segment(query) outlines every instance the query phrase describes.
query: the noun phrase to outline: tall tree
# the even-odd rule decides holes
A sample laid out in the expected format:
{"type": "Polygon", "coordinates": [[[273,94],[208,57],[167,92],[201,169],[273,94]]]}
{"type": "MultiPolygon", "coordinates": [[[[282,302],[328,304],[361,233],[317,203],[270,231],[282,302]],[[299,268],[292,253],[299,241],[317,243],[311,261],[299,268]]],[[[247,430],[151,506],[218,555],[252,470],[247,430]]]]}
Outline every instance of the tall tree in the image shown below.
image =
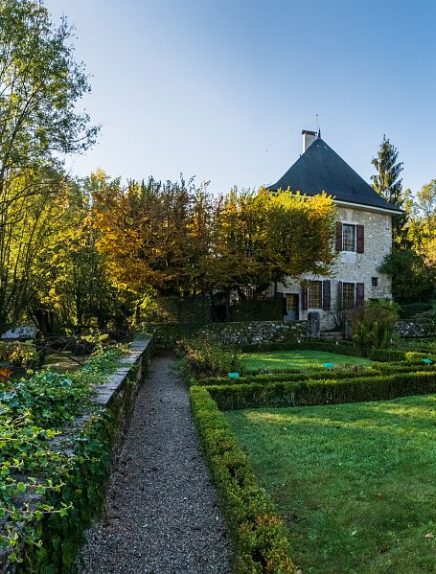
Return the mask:
{"type": "MultiPolygon", "coordinates": [[[[4,327],[10,314],[8,307],[17,276],[12,270],[29,264],[28,257],[33,257],[38,244],[31,235],[33,248],[29,250],[18,249],[11,251],[18,223],[39,215],[35,206],[45,205],[40,214],[47,213],[46,203],[58,187],[60,160],[60,154],[86,150],[94,141],[98,129],[90,127],[88,115],[78,111],[77,106],[80,99],[90,88],[82,65],[75,62],[70,41],[72,32],[64,19],[57,28],[52,23],[42,2],[30,0],[0,0],[0,310],[0,328],[4,327]]],[[[21,290],[27,286],[25,282],[20,285],[21,290]]],[[[39,229],[36,221],[33,229],[39,229]]]]}
{"type": "Polygon", "coordinates": [[[422,187],[416,194],[410,210],[411,212],[408,231],[409,237],[415,250],[424,257],[428,265],[436,268],[436,179],[434,179],[422,187]]]}
{"type": "MultiPolygon", "coordinates": [[[[398,208],[403,210],[405,198],[403,193],[402,180],[400,176],[403,170],[403,162],[398,161],[399,151],[384,134],[383,139],[376,157],[373,158],[371,162],[377,171],[376,175],[371,176],[372,184],[373,189],[388,202],[398,208]]],[[[393,235],[394,243],[398,245],[405,243],[406,237],[405,226],[407,222],[406,214],[393,217],[393,235]]]]}
{"type": "Polygon", "coordinates": [[[376,175],[371,176],[372,184],[373,189],[387,201],[400,209],[403,203],[401,171],[403,171],[403,163],[398,161],[398,157],[399,153],[396,147],[392,144],[388,138],[384,134],[377,156],[370,161],[377,171],[376,175]]]}

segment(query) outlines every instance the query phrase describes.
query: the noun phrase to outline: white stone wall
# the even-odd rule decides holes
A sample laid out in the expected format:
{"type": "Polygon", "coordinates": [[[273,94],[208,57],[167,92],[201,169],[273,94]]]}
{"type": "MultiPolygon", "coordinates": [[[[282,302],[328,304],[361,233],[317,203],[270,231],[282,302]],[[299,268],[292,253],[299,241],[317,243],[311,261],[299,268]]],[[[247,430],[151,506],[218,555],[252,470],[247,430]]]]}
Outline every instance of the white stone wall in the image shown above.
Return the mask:
{"type": "Polygon", "coordinates": [[[329,279],[331,283],[331,312],[325,312],[319,309],[312,309],[302,310],[301,289],[300,283],[290,281],[285,285],[278,285],[278,291],[284,293],[300,293],[300,302],[299,319],[304,321],[312,310],[320,313],[323,328],[331,329],[335,327],[334,314],[337,308],[338,292],[338,282],[365,283],[365,299],[374,298],[391,298],[391,281],[387,276],[379,272],[378,268],[382,263],[386,255],[390,254],[392,243],[392,217],[387,214],[361,209],[337,206],[337,219],[343,223],[360,224],[364,226],[364,253],[348,252],[340,252],[329,277],[324,277],[312,275],[305,275],[302,279],[313,280],[329,279]],[[372,277],[378,277],[378,287],[372,287],[372,277]]]}

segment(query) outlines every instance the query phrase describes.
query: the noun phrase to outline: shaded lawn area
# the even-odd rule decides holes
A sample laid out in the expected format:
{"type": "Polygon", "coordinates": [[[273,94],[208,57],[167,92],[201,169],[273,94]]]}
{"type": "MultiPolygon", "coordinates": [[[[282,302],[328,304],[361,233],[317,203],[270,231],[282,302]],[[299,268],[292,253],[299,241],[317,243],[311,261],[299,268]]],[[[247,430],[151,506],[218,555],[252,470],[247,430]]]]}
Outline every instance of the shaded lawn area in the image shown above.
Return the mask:
{"type": "Polygon", "coordinates": [[[312,407],[233,411],[226,414],[260,482],[273,497],[289,527],[294,561],[305,574],[428,574],[436,572],[436,447],[434,439],[436,420],[436,394],[423,397],[404,398],[391,401],[312,407]]]}
{"type": "Polygon", "coordinates": [[[302,370],[320,367],[325,363],[332,363],[336,365],[371,365],[371,361],[365,358],[326,352],[320,351],[303,350],[301,351],[282,351],[251,353],[242,354],[240,359],[243,369],[247,371],[260,370],[268,370],[294,368],[299,368],[302,370]]]}

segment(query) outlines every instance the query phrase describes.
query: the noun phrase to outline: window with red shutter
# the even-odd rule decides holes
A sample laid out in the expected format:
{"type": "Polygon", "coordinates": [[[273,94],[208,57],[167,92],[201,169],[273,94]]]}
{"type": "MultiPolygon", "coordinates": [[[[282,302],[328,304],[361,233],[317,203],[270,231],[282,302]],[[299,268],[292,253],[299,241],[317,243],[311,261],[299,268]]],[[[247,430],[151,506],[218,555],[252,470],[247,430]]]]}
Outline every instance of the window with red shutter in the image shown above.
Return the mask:
{"type": "Polygon", "coordinates": [[[323,283],[323,298],[322,296],[323,303],[323,307],[322,307],[324,311],[330,311],[331,307],[331,282],[328,280],[324,280],[323,283]]]}
{"type": "Polygon", "coordinates": [[[357,283],[356,286],[356,306],[360,306],[363,305],[364,301],[364,283],[357,283]]]}
{"type": "Polygon", "coordinates": [[[342,251],[342,223],[340,222],[336,222],[336,251],[342,251]]]}
{"type": "Polygon", "coordinates": [[[364,226],[362,225],[357,225],[356,228],[356,252],[359,253],[364,253],[364,226]]]}

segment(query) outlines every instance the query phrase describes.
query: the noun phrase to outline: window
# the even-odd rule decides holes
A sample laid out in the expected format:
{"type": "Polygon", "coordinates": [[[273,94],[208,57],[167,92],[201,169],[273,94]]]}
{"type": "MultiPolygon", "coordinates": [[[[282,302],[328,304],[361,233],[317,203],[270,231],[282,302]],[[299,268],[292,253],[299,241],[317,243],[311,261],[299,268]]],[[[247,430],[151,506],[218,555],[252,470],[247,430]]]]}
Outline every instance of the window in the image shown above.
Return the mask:
{"type": "Polygon", "coordinates": [[[315,308],[322,309],[322,281],[310,281],[308,287],[308,308],[315,308]]]}
{"type": "Polygon", "coordinates": [[[355,301],[355,283],[345,283],[345,281],[342,285],[342,303],[344,309],[350,309],[354,307],[355,301]]]}
{"type": "Polygon", "coordinates": [[[371,282],[372,280],[372,287],[378,287],[378,277],[372,277],[371,282]]]}
{"type": "Polygon", "coordinates": [[[342,250],[347,251],[352,251],[352,252],[356,251],[356,226],[352,224],[342,224],[342,250]]]}

